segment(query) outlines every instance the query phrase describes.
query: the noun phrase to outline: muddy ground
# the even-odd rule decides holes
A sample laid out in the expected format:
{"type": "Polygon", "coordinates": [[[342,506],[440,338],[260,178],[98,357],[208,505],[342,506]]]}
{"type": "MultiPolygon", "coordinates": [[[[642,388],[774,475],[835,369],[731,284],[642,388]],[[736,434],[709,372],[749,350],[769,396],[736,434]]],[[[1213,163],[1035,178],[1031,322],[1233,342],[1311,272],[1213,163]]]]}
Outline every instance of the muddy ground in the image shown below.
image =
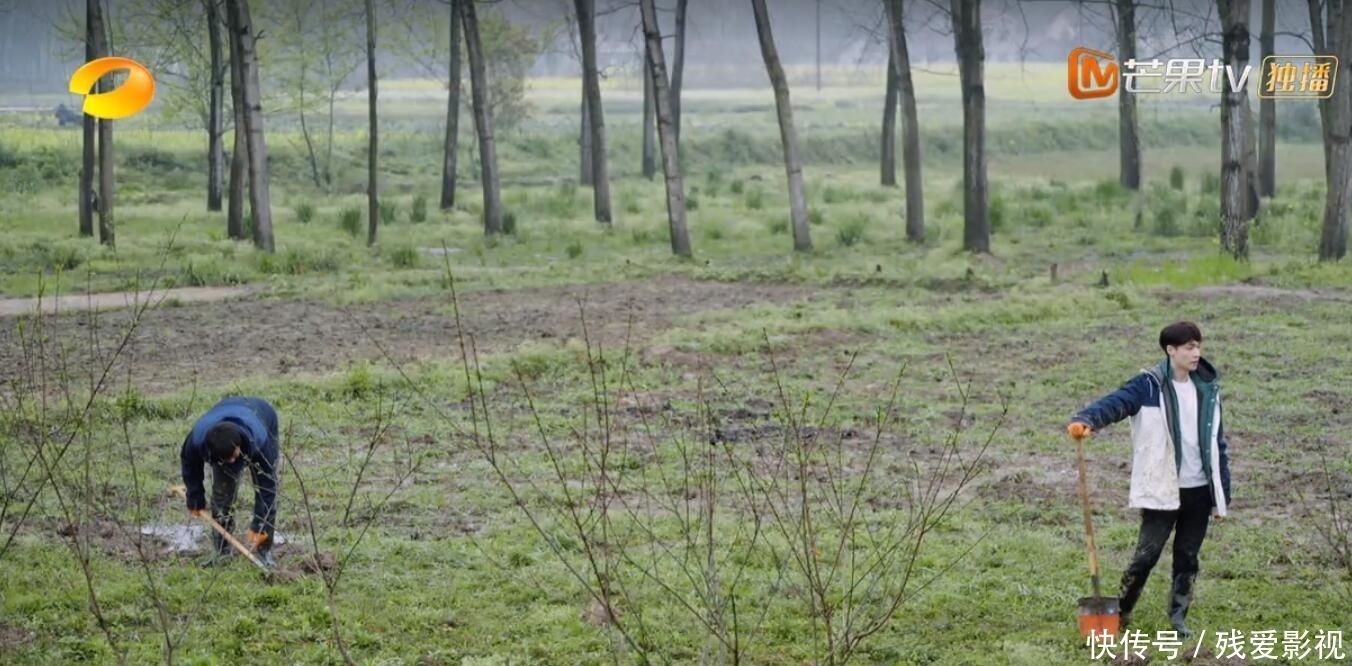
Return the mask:
{"type": "MultiPolygon", "coordinates": [[[[352,360],[389,358],[400,363],[429,358],[458,358],[457,322],[449,296],[340,307],[321,303],[251,297],[248,293],[226,291],[163,294],[163,306],[145,310],[108,375],[117,387],[128,378],[143,395],[155,395],[194,387],[208,391],[246,377],[320,374],[343,368],[352,360]]],[[[705,282],[669,278],[590,285],[473,293],[460,296],[460,326],[471,335],[480,353],[511,350],[528,341],[582,338],[585,312],[589,338],[614,348],[626,343],[681,363],[701,363],[699,356],[652,344],[652,340],[687,315],[766,304],[813,300],[845,305],[849,300],[849,289],[790,285],[705,282]]],[[[1007,519],[1060,524],[1077,517],[1074,456],[1025,451],[999,451],[999,465],[977,490],[981,496],[1017,508],[1007,519]]],[[[84,380],[112,354],[136,317],[136,310],[73,311],[80,298],[63,304],[63,314],[43,316],[49,359],[65,356],[65,365],[84,380]],[[50,352],[54,341],[67,350],[65,354],[50,352]],[[98,351],[90,352],[93,338],[99,339],[98,351]]],[[[35,341],[32,303],[0,303],[0,391],[21,390],[34,375],[35,341]]],[[[1107,498],[1125,498],[1129,462],[1124,456],[1111,462],[1097,460],[1098,512],[1129,521],[1132,512],[1107,498]]],[[[1314,480],[1272,473],[1248,496],[1264,498],[1266,512],[1286,515],[1296,510],[1288,490],[1314,480]]],[[[1262,300],[1343,300],[1344,294],[1305,292],[1290,294],[1269,288],[1244,285],[1213,292],[1213,296],[1262,300]]],[[[726,432],[752,440],[769,440],[763,415],[728,415],[726,432]]],[[[826,351],[859,341],[837,330],[804,341],[800,348],[826,351]]],[[[948,341],[954,352],[979,357],[993,352],[988,340],[968,338],[948,341]]],[[[103,309],[130,301],[121,294],[82,300],[103,309]]],[[[1247,462],[1240,461],[1235,473],[1244,475],[1247,462]]]]}
{"type": "MultiPolygon", "coordinates": [[[[49,360],[61,359],[79,377],[88,377],[92,367],[100,370],[125,337],[126,344],[109,373],[120,385],[129,376],[141,394],[154,395],[194,386],[218,386],[246,376],[322,373],[344,367],[350,360],[390,358],[400,363],[432,357],[459,358],[456,318],[449,296],[345,307],[291,300],[258,299],[185,302],[177,306],[138,310],[86,311],[44,317],[49,360]],[[92,330],[98,329],[99,351],[91,353],[92,330]],[[53,340],[65,351],[52,353],[53,340]]],[[[824,289],[794,286],[662,279],[581,286],[472,293],[460,296],[460,324],[480,353],[510,350],[529,340],[582,338],[585,313],[588,339],[612,345],[642,342],[667,329],[677,318],[694,313],[805,299],[824,289]]],[[[8,387],[35,374],[24,360],[37,357],[33,318],[15,315],[32,311],[32,305],[0,308],[0,386],[8,387]]],[[[103,297],[104,301],[127,301],[119,295],[103,297]]],[[[239,295],[229,291],[217,297],[232,298],[239,295]]]]}

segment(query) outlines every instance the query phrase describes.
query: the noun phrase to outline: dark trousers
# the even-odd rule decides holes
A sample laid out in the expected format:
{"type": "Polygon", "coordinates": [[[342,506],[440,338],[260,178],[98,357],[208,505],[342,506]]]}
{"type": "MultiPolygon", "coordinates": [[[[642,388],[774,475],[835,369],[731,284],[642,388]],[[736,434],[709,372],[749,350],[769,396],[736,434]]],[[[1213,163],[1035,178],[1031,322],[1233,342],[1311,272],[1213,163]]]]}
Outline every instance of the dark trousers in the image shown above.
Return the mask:
{"type": "MultiPolygon", "coordinates": [[[[211,467],[212,473],[211,506],[213,518],[227,530],[233,532],[234,528],[234,507],[237,498],[239,485],[239,475],[248,470],[247,465],[241,467],[238,473],[233,472],[224,466],[213,464],[211,467]]],[[[212,532],[212,539],[218,551],[223,552],[230,550],[230,546],[219,534],[212,532]]],[[[275,524],[275,515],[265,516],[265,527],[270,535],[272,532],[271,525],[275,524]]],[[[272,539],[270,538],[258,547],[259,552],[265,552],[272,547],[272,539]]]]}
{"type": "Polygon", "coordinates": [[[1180,489],[1180,509],[1172,511],[1143,509],[1139,535],[1135,553],[1121,579],[1120,606],[1123,616],[1129,617],[1143,590],[1151,571],[1158,561],[1172,532],[1174,536],[1169,616],[1178,624],[1185,618],[1192,599],[1194,581],[1200,569],[1199,554],[1208,528],[1210,515],[1214,502],[1210,487],[1180,489]]]}

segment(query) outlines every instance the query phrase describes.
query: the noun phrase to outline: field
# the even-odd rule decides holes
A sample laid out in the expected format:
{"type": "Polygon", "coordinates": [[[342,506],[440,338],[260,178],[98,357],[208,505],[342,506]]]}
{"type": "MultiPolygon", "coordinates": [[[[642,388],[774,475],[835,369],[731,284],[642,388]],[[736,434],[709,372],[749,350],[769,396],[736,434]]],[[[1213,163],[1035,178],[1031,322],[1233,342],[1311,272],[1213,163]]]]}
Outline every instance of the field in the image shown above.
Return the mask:
{"type": "MultiPolygon", "coordinates": [[[[1254,226],[1252,261],[1238,264],[1218,251],[1219,119],[1209,100],[1142,102],[1147,184],[1139,200],[1117,184],[1115,103],[1069,101],[1060,66],[988,64],[993,253],[976,257],[961,251],[961,120],[955,76],[943,70],[919,75],[928,236],[922,245],[904,241],[904,191],[878,185],[879,72],[837,71],[819,93],[797,72],[793,94],[805,158],[814,252],[793,254],[770,90],[687,90],[682,138],[694,260],[670,256],[661,179],[640,174],[640,97],[632,80],[611,79],[605,92],[616,220],[609,230],[591,220],[591,189],[577,184],[577,82],[532,80],[530,117],[498,138],[512,235],[485,240],[469,120],[463,120],[457,207],[437,210],[443,98],[433,81],[382,84],[382,196],[389,217],[376,248],[365,247],[365,97],[340,103],[333,191],[314,187],[293,118],[269,118],[276,254],[225,239],[224,213],[205,213],[204,134],[152,112],[117,125],[117,249],[76,236],[79,130],[56,129],[44,113],[0,114],[0,491],[0,663],[471,664],[735,663],[756,664],[1083,664],[1093,660],[1076,627],[1077,600],[1091,593],[1068,416],[1163,357],[1154,339],[1168,321],[1197,320],[1206,335],[1204,354],[1221,369],[1235,490],[1231,515],[1212,523],[1180,663],[1239,664],[1218,632],[1240,631],[1245,655],[1275,631],[1272,664],[1348,663],[1321,640],[1348,633],[1352,591],[1351,327],[1349,266],[1314,262],[1324,198],[1317,115],[1306,104],[1279,102],[1278,191],[1254,226]],[[266,580],[246,561],[207,571],[142,529],[192,524],[170,486],[180,483],[177,448],[195,417],[227,392],[267,396],[283,416],[280,568],[266,580]],[[1304,658],[1287,656],[1286,632],[1307,632],[1304,658]]],[[[1126,422],[1086,441],[1104,593],[1111,595],[1134,547],[1138,515],[1126,507],[1131,455],[1126,422]]],[[[1135,615],[1153,664],[1169,661],[1152,642],[1166,620],[1170,553],[1163,555],[1135,615]]]]}

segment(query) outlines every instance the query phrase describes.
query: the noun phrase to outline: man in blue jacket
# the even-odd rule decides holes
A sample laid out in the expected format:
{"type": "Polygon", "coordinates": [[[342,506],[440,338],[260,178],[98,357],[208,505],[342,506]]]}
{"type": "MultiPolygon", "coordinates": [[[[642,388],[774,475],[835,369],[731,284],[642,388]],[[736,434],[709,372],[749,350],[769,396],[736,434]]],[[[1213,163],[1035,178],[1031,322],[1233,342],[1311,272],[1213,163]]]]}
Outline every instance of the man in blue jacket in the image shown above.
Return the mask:
{"type": "MultiPolygon", "coordinates": [[[[246,538],[266,566],[273,566],[275,562],[271,553],[276,522],[276,502],[280,453],[278,416],[273,406],[263,399],[254,397],[227,397],[219,402],[198,419],[182,444],[180,456],[188,510],[194,516],[202,516],[206,508],[204,485],[204,467],[210,464],[212,472],[211,516],[227,530],[234,529],[233,506],[236,500],[240,476],[248,468],[255,491],[252,520],[246,538]]],[[[208,567],[225,562],[232,554],[230,545],[221,535],[212,531],[213,552],[201,564],[208,567]]]]}
{"type": "Polygon", "coordinates": [[[1141,509],[1141,525],[1135,553],[1121,580],[1120,596],[1121,624],[1126,627],[1148,577],[1173,532],[1173,570],[1168,615],[1173,628],[1185,637],[1191,633],[1184,623],[1193,598],[1193,585],[1199,570],[1199,556],[1211,515],[1226,516],[1230,495],[1228,444],[1223,427],[1217,370],[1201,356],[1202,334],[1197,324],[1181,321],[1162,328],[1158,343],[1168,357],[1156,366],[1142,371],[1113,392],[1073,416],[1067,430],[1076,439],[1130,417],[1133,458],[1128,507],[1141,509]]]}

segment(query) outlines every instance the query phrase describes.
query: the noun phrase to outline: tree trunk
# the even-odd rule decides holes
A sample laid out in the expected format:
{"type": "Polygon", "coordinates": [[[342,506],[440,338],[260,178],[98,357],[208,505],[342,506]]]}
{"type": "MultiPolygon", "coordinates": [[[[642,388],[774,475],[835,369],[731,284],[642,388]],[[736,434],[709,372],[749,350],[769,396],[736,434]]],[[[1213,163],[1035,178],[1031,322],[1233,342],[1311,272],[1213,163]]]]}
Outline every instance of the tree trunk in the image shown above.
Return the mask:
{"type": "Polygon", "coordinates": [[[647,76],[653,80],[655,94],[657,129],[659,135],[663,162],[671,247],[674,255],[690,258],[692,254],[687,226],[683,184],[675,128],[672,113],[672,103],[655,4],[655,0],[640,0],[640,10],[646,50],[650,66],[647,76]]]}
{"type": "Polygon", "coordinates": [[[255,47],[255,33],[247,0],[226,0],[231,31],[237,38],[236,54],[240,75],[244,122],[248,148],[249,195],[253,226],[253,239],[256,246],[270,254],[275,250],[271,217],[268,163],[258,66],[255,47]]]}
{"type": "MultiPolygon", "coordinates": [[[[312,181],[316,189],[323,189],[327,185],[321,175],[318,157],[309,127],[306,112],[305,92],[306,72],[306,62],[303,58],[299,65],[299,74],[296,86],[298,116],[302,138],[305,144],[307,160],[310,166],[312,181]]],[[[301,24],[298,28],[303,27],[303,21],[296,21],[301,24]]]]}
{"type": "Polygon", "coordinates": [[[210,88],[208,128],[209,141],[208,150],[208,177],[207,210],[213,212],[220,211],[222,204],[222,184],[224,173],[223,121],[224,91],[224,67],[222,61],[222,41],[219,8],[217,0],[202,0],[207,19],[210,75],[210,88]]]}
{"type": "Polygon", "coordinates": [[[1259,164],[1257,140],[1258,121],[1246,93],[1242,106],[1244,122],[1245,154],[1244,164],[1245,184],[1244,192],[1245,196],[1245,214],[1247,220],[1252,221],[1257,217],[1261,206],[1261,187],[1259,181],[1259,164]]]}
{"type": "Polygon", "coordinates": [[[962,93],[964,131],[964,250],[982,253],[990,253],[990,228],[987,211],[987,170],[985,146],[984,50],[980,14],[980,0],[951,0],[951,11],[962,93]]]}
{"type": "MultiPolygon", "coordinates": [[[[82,114],[82,161],[79,184],[79,235],[85,237],[92,237],[94,233],[94,224],[93,220],[96,197],[93,185],[96,165],[97,118],[88,114],[82,114]]],[[[94,35],[94,15],[98,0],[86,0],[85,39],[85,50],[86,62],[92,61],[100,57],[94,35]]]]}
{"type": "Polygon", "coordinates": [[[582,185],[593,185],[593,178],[592,145],[590,117],[590,106],[587,99],[584,85],[581,97],[580,112],[581,116],[579,144],[580,152],[580,176],[579,180],[582,185]]]}
{"type": "MultiPolygon", "coordinates": [[[[642,115],[642,159],[641,163],[642,173],[645,178],[652,180],[655,176],[655,155],[656,149],[653,90],[654,86],[650,76],[644,76],[642,115]]],[[[651,71],[651,60],[645,48],[643,59],[643,68],[645,72],[651,71]]]]}
{"type": "Polygon", "coordinates": [[[775,96],[786,173],[788,184],[790,211],[795,251],[810,251],[812,247],[801,160],[793,117],[788,83],[775,45],[765,0],[752,0],[752,4],[762,55],[775,96]]]}
{"type": "MultiPolygon", "coordinates": [[[[1221,186],[1222,248],[1238,260],[1248,259],[1248,227],[1249,215],[1248,184],[1245,166],[1249,144],[1246,135],[1249,124],[1247,120],[1247,84],[1237,87],[1227,78],[1223,82],[1221,117],[1222,129],[1221,186]]],[[[1250,43],[1248,24],[1250,4],[1248,0],[1217,0],[1223,26],[1223,58],[1232,73],[1242,73],[1248,64],[1250,43]]]]}
{"type": "MultiPolygon", "coordinates": [[[[1119,119],[1120,184],[1128,190],[1138,191],[1141,185],[1142,169],[1136,95],[1126,90],[1127,77],[1121,75],[1118,95],[1119,119]]],[[[1135,0],[1116,0],[1117,22],[1116,31],[1118,39],[1119,61],[1124,62],[1136,59],[1137,33],[1135,14],[1135,0]]]]}
{"type": "MultiPolygon", "coordinates": [[[[1319,249],[1319,261],[1337,261],[1345,256],[1347,241],[1347,221],[1352,202],[1352,131],[1352,87],[1339,85],[1337,81],[1347,81],[1352,72],[1349,62],[1352,58],[1352,7],[1344,6],[1341,12],[1330,8],[1327,24],[1327,36],[1316,35],[1316,48],[1324,47],[1323,54],[1337,56],[1337,71],[1332,95],[1320,105],[1325,130],[1324,139],[1326,162],[1326,198],[1319,249]]],[[[1319,25],[1319,0],[1309,0],[1312,25],[1319,25]]]]}
{"type": "Polygon", "coordinates": [[[492,111],[488,97],[489,93],[485,58],[483,53],[474,0],[463,0],[460,5],[471,76],[471,96],[480,156],[481,179],[483,191],[483,222],[486,235],[497,235],[503,233],[503,214],[496,158],[492,111]]]}
{"type": "MultiPolygon", "coordinates": [[[[114,203],[115,173],[112,120],[99,119],[97,125],[98,161],[99,186],[97,199],[99,240],[102,245],[115,247],[114,203]]],[[[94,46],[101,57],[109,55],[108,34],[101,3],[97,0],[92,0],[92,26],[94,46]]],[[[111,88],[107,77],[103,77],[97,84],[95,89],[99,93],[109,92],[111,88]]]]}
{"type": "Polygon", "coordinates": [[[675,15],[674,50],[671,77],[671,89],[672,119],[678,146],[681,132],[681,99],[682,93],[685,56],[686,20],[688,0],[677,0],[675,15]]]}
{"type": "Polygon", "coordinates": [[[368,92],[368,197],[368,246],[374,246],[378,240],[379,216],[379,184],[378,173],[379,151],[378,102],[378,78],[376,70],[376,22],[373,0],[365,0],[366,24],[366,49],[368,92]]]}
{"type": "Polygon", "coordinates": [[[608,169],[606,154],[606,137],[603,108],[599,84],[599,74],[596,49],[597,39],[595,27],[595,0],[575,0],[575,10],[577,14],[583,58],[583,94],[586,102],[588,129],[587,137],[590,150],[591,180],[593,187],[594,216],[597,222],[610,225],[612,218],[608,169]]]}
{"type": "Polygon", "coordinates": [[[245,240],[244,217],[245,198],[247,190],[247,173],[248,147],[244,119],[244,107],[240,68],[238,64],[237,47],[238,38],[230,30],[230,38],[226,41],[230,49],[229,67],[231,78],[231,89],[233,124],[233,143],[229,171],[227,214],[227,236],[233,240],[245,240]]]}
{"type": "MultiPolygon", "coordinates": [[[[1259,194],[1263,197],[1271,197],[1275,195],[1275,134],[1276,114],[1275,98],[1260,98],[1259,161],[1259,194]]],[[[1269,89],[1271,74],[1266,67],[1266,59],[1274,54],[1275,44],[1274,28],[1275,22],[1275,0],[1262,0],[1261,53],[1262,62],[1260,89],[1265,92],[1269,89]]]]}
{"type": "Polygon", "coordinates": [[[918,243],[923,241],[925,236],[925,220],[921,145],[916,94],[909,59],[909,50],[904,27],[903,0],[892,0],[884,6],[891,10],[889,17],[892,50],[891,57],[895,60],[899,102],[901,106],[903,133],[903,165],[905,181],[906,211],[906,234],[909,241],[918,243]]]}
{"type": "Polygon", "coordinates": [[[896,181],[895,169],[896,165],[896,153],[897,81],[894,52],[889,50],[886,74],[884,107],[881,127],[880,150],[880,184],[886,186],[896,186],[896,181]]]}
{"type": "Polygon", "coordinates": [[[450,22],[448,78],[448,91],[445,134],[443,150],[443,169],[440,205],[441,209],[448,210],[455,206],[456,173],[458,154],[458,126],[461,91],[461,29],[458,4],[465,0],[449,0],[451,21],[450,22]]]}
{"type": "MultiPolygon", "coordinates": [[[[1311,39],[1313,46],[1313,51],[1317,54],[1332,54],[1336,46],[1329,43],[1327,36],[1335,30],[1333,25],[1326,26],[1322,16],[1324,0],[1308,0],[1307,5],[1311,28],[1311,39]]],[[[1331,98],[1321,98],[1316,101],[1320,116],[1323,141],[1324,163],[1327,182],[1334,182],[1329,179],[1329,171],[1332,165],[1331,148],[1332,125],[1330,123],[1332,114],[1331,103],[1331,98]]]]}

